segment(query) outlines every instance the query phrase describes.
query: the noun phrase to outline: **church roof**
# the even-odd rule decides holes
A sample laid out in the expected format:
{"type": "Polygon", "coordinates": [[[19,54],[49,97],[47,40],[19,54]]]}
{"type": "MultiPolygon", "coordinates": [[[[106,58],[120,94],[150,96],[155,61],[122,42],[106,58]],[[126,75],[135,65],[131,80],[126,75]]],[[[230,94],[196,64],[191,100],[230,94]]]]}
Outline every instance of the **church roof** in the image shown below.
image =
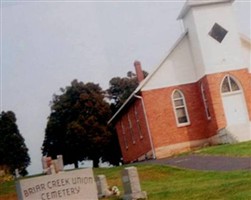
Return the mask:
{"type": "Polygon", "coordinates": [[[143,87],[156,72],[162,65],[173,51],[177,46],[184,38],[187,35],[188,31],[186,30],[178,39],[171,48],[168,53],[165,57],[160,63],[154,70],[154,71],[147,76],[139,85],[128,98],[124,103],[113,116],[108,122],[108,124],[112,122],[130,102],[132,102],[136,95],[140,92],[143,87]]]}
{"type": "Polygon", "coordinates": [[[184,17],[192,7],[194,7],[213,4],[225,3],[229,3],[227,2],[231,3],[236,0],[187,0],[182,9],[177,19],[183,19],[184,17]]]}
{"type": "MultiPolygon", "coordinates": [[[[168,58],[171,53],[176,49],[179,44],[185,37],[188,33],[187,29],[178,39],[169,51],[167,55],[165,57],[155,68],[152,73],[149,74],[139,85],[128,98],[124,103],[113,116],[108,122],[109,125],[112,121],[113,121],[121,114],[122,110],[123,110],[132,102],[133,102],[137,95],[138,94],[142,91],[141,90],[154,75],[159,69],[162,65],[168,58]]],[[[245,36],[244,34],[240,34],[240,39],[251,45],[251,41],[249,37],[245,36]]]]}

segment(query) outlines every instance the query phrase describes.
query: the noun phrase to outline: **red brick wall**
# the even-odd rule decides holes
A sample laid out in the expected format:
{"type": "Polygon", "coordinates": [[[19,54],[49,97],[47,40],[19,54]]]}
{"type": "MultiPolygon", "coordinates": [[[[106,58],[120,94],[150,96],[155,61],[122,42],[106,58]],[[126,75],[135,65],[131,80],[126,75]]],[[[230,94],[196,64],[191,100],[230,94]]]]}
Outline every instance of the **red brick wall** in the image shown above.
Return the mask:
{"type": "MultiPolygon", "coordinates": [[[[226,127],[226,119],[225,119],[221,96],[221,84],[224,77],[229,74],[235,77],[240,83],[243,89],[246,101],[250,119],[251,119],[251,74],[245,69],[239,70],[208,75],[204,76],[202,79],[195,83],[175,86],[147,91],[143,91],[141,94],[144,100],[146,111],[154,148],[156,148],[195,140],[206,139],[216,134],[219,129],[226,127]],[[182,91],[184,95],[190,120],[190,124],[186,126],[180,127],[177,126],[172,103],[172,92],[177,89],[182,91]],[[205,93],[208,103],[209,110],[211,115],[211,120],[207,118],[201,92],[201,84],[204,84],[205,93]]],[[[118,120],[116,127],[124,160],[127,163],[136,160],[147,152],[151,150],[151,147],[146,124],[141,99],[135,99],[135,102],[132,103],[125,113],[118,120]],[[139,129],[135,114],[134,107],[137,108],[140,127],[143,138],[140,137],[139,129]],[[125,136],[123,136],[121,125],[121,121],[123,122],[125,129],[125,136]],[[129,128],[128,116],[130,117],[132,125],[132,129],[129,128]],[[128,148],[126,147],[124,139],[126,139],[128,148]]]]}
{"type": "Polygon", "coordinates": [[[184,142],[192,140],[197,140],[209,137],[208,134],[207,125],[208,121],[206,116],[201,94],[200,91],[200,87],[198,83],[183,85],[160,89],[142,92],[144,98],[151,131],[153,137],[153,141],[155,148],[168,145],[173,144],[184,142]],[[177,127],[174,110],[172,104],[172,92],[177,89],[183,92],[186,101],[188,113],[190,120],[191,124],[186,126],[181,127],[177,127]]]}
{"type": "Polygon", "coordinates": [[[119,119],[116,124],[116,128],[122,153],[124,162],[127,163],[134,161],[136,161],[139,157],[144,155],[148,152],[151,151],[151,147],[150,143],[149,136],[146,124],[145,116],[144,115],[142,103],[140,99],[135,99],[135,100],[119,119]],[[122,121],[124,128],[124,132],[125,134],[123,136],[123,132],[122,128],[121,123],[122,121]],[[128,116],[131,122],[131,129],[129,123],[128,116]]]}
{"type": "Polygon", "coordinates": [[[234,76],[239,81],[242,86],[246,100],[250,118],[251,120],[251,82],[250,75],[246,69],[242,70],[237,70],[229,72],[219,73],[205,76],[202,79],[195,83],[188,84],[153,90],[143,92],[144,101],[146,106],[147,114],[155,148],[183,142],[208,138],[216,134],[219,129],[226,127],[226,122],[221,96],[221,83],[226,74],[234,76]],[[172,103],[172,92],[176,89],[181,90],[185,97],[189,116],[191,124],[183,127],[177,127],[176,121],[172,103]],[[207,119],[204,105],[202,98],[200,84],[201,86],[201,82],[204,86],[206,97],[208,101],[208,105],[211,116],[210,120],[207,119]]]}

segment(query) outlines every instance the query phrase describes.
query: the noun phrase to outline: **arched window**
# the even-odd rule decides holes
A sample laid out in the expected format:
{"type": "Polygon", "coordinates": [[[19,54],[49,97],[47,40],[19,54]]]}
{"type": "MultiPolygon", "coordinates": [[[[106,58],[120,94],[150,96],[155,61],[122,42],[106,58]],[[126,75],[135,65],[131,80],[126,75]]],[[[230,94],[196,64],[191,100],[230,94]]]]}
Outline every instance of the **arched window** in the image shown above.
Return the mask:
{"type": "Polygon", "coordinates": [[[204,105],[206,115],[208,120],[211,119],[211,115],[210,114],[208,105],[208,101],[206,97],[204,86],[201,82],[201,92],[204,105]]]}
{"type": "Polygon", "coordinates": [[[234,79],[234,78],[228,75],[224,78],[224,79],[222,83],[221,90],[222,93],[224,94],[229,93],[236,92],[241,90],[238,84],[234,79]]]}
{"type": "Polygon", "coordinates": [[[190,124],[190,122],[188,114],[186,105],[185,98],[183,94],[180,90],[175,90],[172,95],[173,106],[175,114],[176,120],[178,126],[184,126],[190,124]]]}

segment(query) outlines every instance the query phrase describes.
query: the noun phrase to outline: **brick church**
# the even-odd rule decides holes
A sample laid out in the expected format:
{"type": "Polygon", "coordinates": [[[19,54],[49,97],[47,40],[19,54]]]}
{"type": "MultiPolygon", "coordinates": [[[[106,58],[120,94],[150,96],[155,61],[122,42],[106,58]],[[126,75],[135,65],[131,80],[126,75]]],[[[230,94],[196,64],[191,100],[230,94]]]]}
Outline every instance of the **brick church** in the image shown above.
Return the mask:
{"type": "Polygon", "coordinates": [[[176,42],[170,52],[156,69],[144,79],[139,61],[134,63],[139,81],[139,86],[109,121],[115,124],[122,152],[124,162],[128,163],[151,158],[159,159],[197,147],[213,144],[227,143],[251,140],[251,40],[238,32],[232,5],[234,0],[209,0],[205,1],[193,0],[187,0],[177,19],[183,21],[185,31],[176,42]]]}

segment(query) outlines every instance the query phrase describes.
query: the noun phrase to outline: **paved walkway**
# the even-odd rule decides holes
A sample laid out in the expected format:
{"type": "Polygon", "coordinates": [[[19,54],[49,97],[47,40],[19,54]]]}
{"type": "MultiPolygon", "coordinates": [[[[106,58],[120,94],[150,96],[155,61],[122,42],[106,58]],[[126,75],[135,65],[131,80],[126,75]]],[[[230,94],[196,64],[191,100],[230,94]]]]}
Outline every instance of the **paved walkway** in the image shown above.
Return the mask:
{"type": "Polygon", "coordinates": [[[222,171],[243,170],[251,170],[251,157],[245,158],[228,157],[222,156],[208,156],[191,154],[191,155],[172,158],[168,158],[156,160],[150,160],[146,162],[150,163],[161,164],[172,166],[175,166],[181,168],[185,168],[199,170],[205,170],[222,171]]]}

